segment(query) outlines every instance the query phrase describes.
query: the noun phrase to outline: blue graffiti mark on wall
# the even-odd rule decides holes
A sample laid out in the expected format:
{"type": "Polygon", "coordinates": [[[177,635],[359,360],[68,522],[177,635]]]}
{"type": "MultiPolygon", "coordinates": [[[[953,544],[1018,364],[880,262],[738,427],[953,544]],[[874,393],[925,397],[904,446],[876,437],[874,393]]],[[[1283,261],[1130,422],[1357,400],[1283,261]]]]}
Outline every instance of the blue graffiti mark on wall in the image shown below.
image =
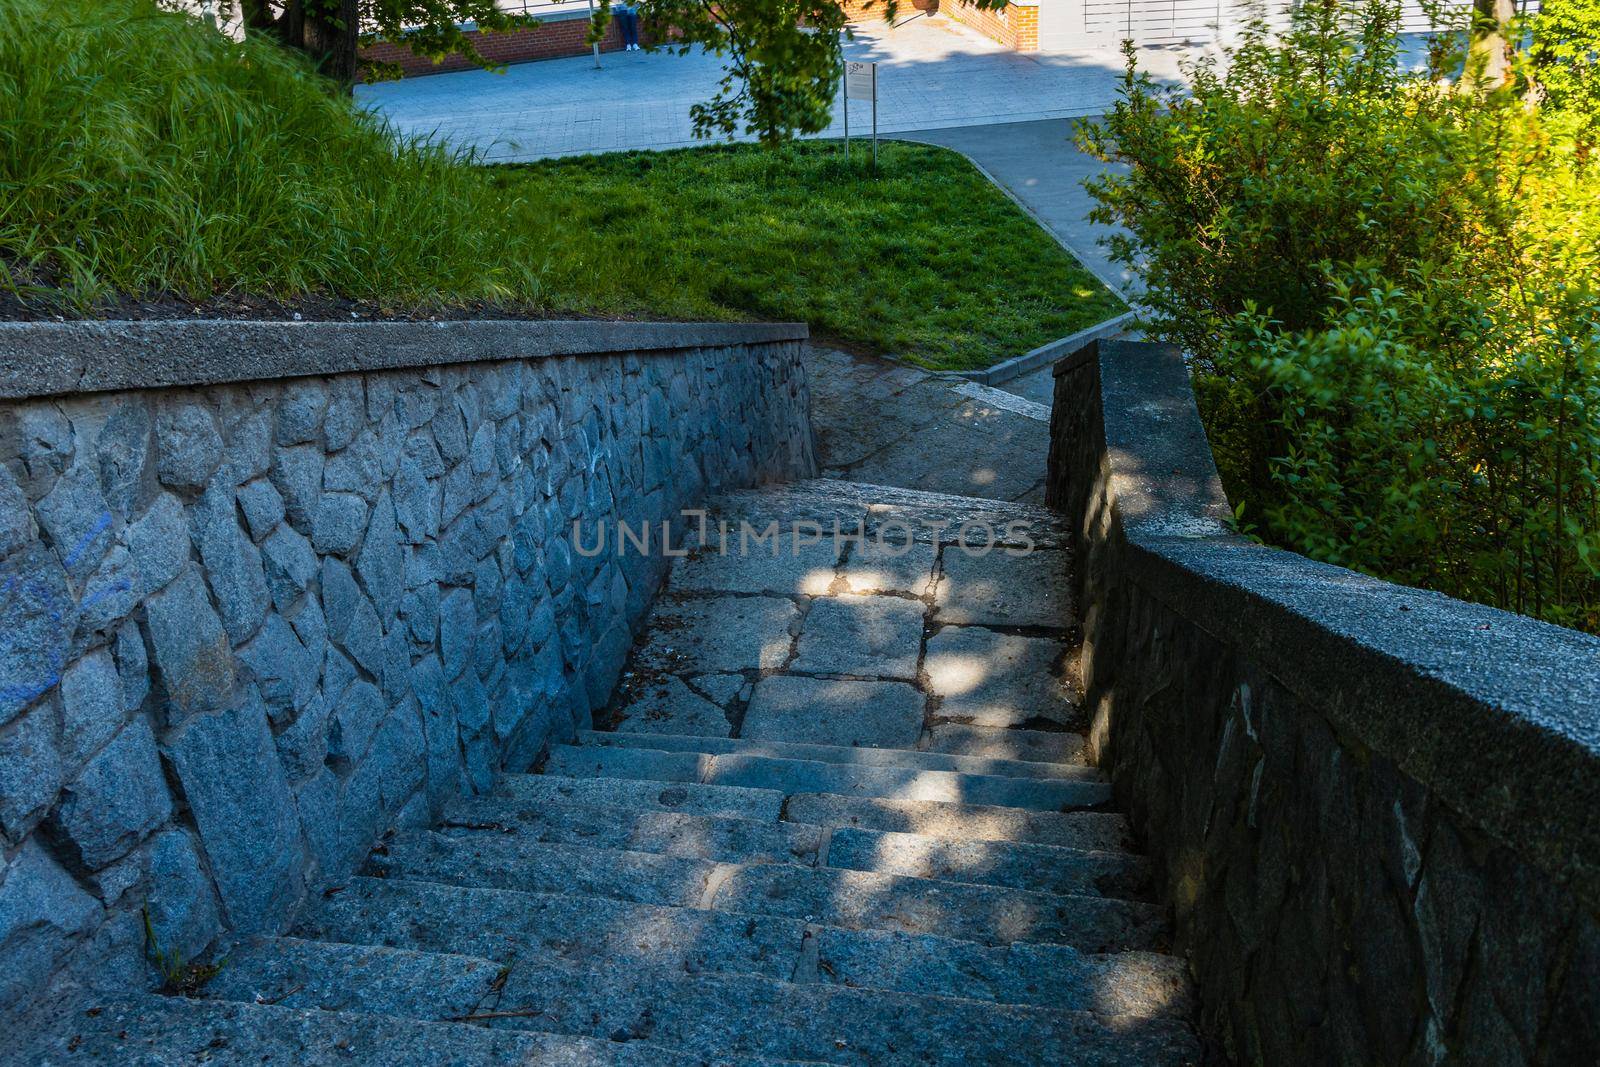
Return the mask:
{"type": "MultiPolygon", "coordinates": [[[[65,667],[65,652],[78,614],[110,596],[127,592],[133,587],[128,577],[122,577],[75,603],[40,575],[19,572],[13,565],[0,565],[0,576],[5,577],[0,589],[0,620],[9,620],[0,626],[0,654],[11,654],[21,634],[20,621],[32,617],[41,618],[58,639],[43,642],[39,663],[25,665],[24,670],[8,684],[0,685],[0,706],[16,709],[24,707],[59,683],[65,667]]],[[[113,516],[106,511],[63,559],[69,569],[83,557],[93,542],[112,524],[113,516]]]]}

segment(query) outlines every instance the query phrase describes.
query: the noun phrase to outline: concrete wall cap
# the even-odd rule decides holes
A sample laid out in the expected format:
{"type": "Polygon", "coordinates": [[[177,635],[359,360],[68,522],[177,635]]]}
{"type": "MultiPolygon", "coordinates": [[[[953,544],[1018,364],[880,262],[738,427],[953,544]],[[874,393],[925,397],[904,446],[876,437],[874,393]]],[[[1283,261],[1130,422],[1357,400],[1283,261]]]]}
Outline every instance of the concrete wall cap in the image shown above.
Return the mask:
{"type": "Polygon", "coordinates": [[[501,360],[693,349],[806,340],[809,331],[804,323],[683,323],[545,320],[351,321],[136,320],[132,321],[0,322],[0,399],[14,400],[74,393],[200,385],[501,360]]]}

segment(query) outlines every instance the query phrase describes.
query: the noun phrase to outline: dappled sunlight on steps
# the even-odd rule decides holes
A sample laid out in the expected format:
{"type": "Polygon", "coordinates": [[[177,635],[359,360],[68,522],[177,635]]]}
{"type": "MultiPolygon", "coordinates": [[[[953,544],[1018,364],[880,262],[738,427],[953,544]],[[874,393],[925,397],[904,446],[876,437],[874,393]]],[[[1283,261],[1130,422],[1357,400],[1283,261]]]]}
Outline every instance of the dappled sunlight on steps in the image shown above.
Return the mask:
{"type": "Polygon", "coordinates": [[[397,1038],[456,1062],[1180,1065],[1201,1061],[1187,967],[1171,954],[1166,916],[1103,775],[1086,765],[1075,725],[1074,638],[1066,541],[1054,517],[1037,509],[956,498],[819,482],[726,497],[724,514],[914,521],[920,531],[907,563],[887,565],[847,546],[752,562],[700,556],[682,560],[632,656],[632,680],[617,691],[612,730],[588,731],[550,749],[539,774],[503,775],[487,795],[457,798],[434,829],[401,829],[371,854],[362,874],[312,900],[290,935],[241,944],[199,1001],[160,1000],[152,1017],[213,1035],[249,1027],[249,1053],[344,1040],[359,1054],[372,1053],[370,1019],[392,1021],[397,1038]],[[954,543],[922,520],[950,516],[1036,523],[1037,553],[953,561],[954,543]],[[928,660],[952,636],[994,652],[968,666],[982,678],[983,707],[962,712],[969,689],[944,684],[928,660]],[[914,620],[876,632],[864,648],[825,629],[889,616],[824,608],[839,598],[890,599],[914,620]],[[792,682],[812,698],[780,705],[762,696],[774,682],[792,682]],[[994,637],[1035,643],[1021,659],[994,637]],[[850,735],[879,738],[878,746],[833,743],[850,735]],[[708,628],[688,640],[681,620],[708,628]]]}

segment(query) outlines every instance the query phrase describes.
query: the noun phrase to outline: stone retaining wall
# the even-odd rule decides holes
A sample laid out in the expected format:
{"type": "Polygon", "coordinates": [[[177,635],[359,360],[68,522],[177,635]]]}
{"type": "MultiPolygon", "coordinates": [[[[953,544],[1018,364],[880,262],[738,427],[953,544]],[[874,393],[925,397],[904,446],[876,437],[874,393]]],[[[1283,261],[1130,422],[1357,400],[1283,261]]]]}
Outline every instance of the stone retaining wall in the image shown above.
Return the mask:
{"type": "Polygon", "coordinates": [[[805,327],[578,323],[203,323],[0,324],[0,548],[5,619],[0,646],[0,1004],[18,1008],[69,962],[138,966],[146,909],[160,947],[194,958],[224,934],[278,930],[317,884],[350,871],[390,825],[428,823],[450,796],[488,788],[499,768],[526,769],[549,739],[570,737],[607,698],[667,562],[659,555],[580,555],[571,543],[573,522],[661,522],[716,489],[814,474],[808,390],[799,356],[805,327]]]}
{"type": "Polygon", "coordinates": [[[1240,1064],[1363,1063],[1576,1064],[1600,1061],[1600,640],[1504,612],[1398,586],[1255,544],[1227,532],[1229,514],[1178,352],[1164,346],[1102,341],[1057,366],[1049,499],[1069,515],[1078,542],[1091,748],[1151,849],[1175,912],[1179,944],[1197,975],[1205,1026],[1240,1064]]]}

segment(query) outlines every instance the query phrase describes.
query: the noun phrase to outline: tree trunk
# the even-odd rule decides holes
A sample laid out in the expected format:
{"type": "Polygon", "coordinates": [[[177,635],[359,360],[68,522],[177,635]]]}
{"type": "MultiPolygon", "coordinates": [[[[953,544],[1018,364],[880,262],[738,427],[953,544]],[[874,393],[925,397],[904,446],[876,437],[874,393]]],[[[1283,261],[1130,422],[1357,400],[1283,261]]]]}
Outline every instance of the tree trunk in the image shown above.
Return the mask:
{"type": "Polygon", "coordinates": [[[1510,36],[1510,24],[1516,13],[1514,0],[1474,0],[1474,5],[1470,44],[1466,64],[1466,76],[1462,83],[1472,89],[1490,90],[1502,87],[1510,79],[1512,43],[1510,36]]]}
{"type": "Polygon", "coordinates": [[[317,66],[318,70],[348,91],[354,84],[358,68],[357,48],[360,29],[360,0],[281,0],[276,4],[269,0],[244,0],[243,13],[247,33],[270,34],[286,47],[306,53],[317,66]]]}
{"type": "Polygon", "coordinates": [[[359,19],[358,0],[314,0],[306,14],[303,47],[315,58],[322,73],[347,89],[353,86],[357,71],[357,45],[359,34],[359,19]]]}

